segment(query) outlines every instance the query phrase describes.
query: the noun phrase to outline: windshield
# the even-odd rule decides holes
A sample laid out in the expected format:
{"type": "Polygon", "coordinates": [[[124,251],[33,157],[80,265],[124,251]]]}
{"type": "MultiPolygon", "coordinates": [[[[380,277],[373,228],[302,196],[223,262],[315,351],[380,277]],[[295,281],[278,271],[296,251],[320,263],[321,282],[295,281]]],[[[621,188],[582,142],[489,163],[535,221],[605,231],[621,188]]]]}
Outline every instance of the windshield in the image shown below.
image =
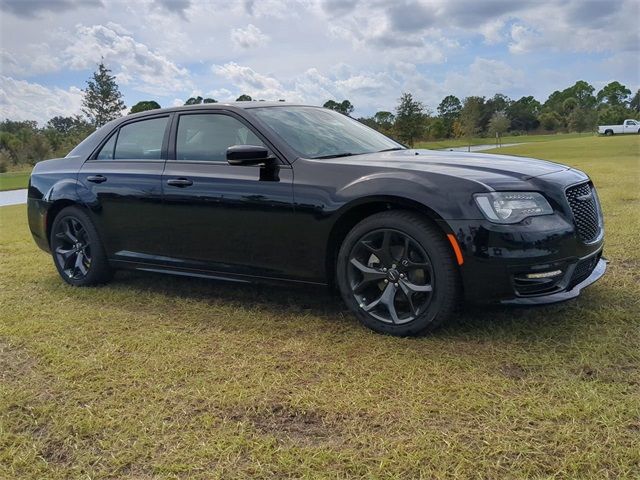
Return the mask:
{"type": "Polygon", "coordinates": [[[271,128],[287,143],[303,157],[308,158],[331,158],[377,152],[386,150],[405,149],[402,145],[353,119],[340,113],[328,109],[313,107],[260,107],[252,109],[252,112],[271,128]]]}

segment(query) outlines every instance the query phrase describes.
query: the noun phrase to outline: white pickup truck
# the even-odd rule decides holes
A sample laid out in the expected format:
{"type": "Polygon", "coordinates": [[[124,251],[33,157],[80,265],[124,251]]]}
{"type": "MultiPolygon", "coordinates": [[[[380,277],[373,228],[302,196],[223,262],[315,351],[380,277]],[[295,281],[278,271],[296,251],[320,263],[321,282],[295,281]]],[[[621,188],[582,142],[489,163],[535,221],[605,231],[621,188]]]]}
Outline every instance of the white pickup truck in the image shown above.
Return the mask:
{"type": "Polygon", "coordinates": [[[636,120],[630,119],[626,119],[622,125],[610,125],[598,126],[598,133],[606,135],[622,134],[633,133],[640,133],[640,123],[636,120]]]}

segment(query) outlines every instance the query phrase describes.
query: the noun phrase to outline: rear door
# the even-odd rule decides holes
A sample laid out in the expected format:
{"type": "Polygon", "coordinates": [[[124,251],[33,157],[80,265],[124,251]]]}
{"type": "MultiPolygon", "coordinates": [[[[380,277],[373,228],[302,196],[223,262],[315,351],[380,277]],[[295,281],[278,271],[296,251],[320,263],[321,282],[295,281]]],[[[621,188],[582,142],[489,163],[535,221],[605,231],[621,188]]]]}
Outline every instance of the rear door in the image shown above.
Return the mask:
{"type": "Polygon", "coordinates": [[[169,247],[175,264],[183,267],[270,277],[286,277],[287,246],[292,237],[293,193],[293,170],[282,160],[277,166],[269,168],[258,166],[232,166],[227,163],[226,151],[229,146],[240,144],[266,146],[273,151],[267,140],[241,117],[233,112],[219,110],[207,112],[186,112],[176,117],[169,148],[170,153],[163,176],[166,219],[169,247]]]}
{"type": "Polygon", "coordinates": [[[103,239],[108,255],[114,259],[132,261],[145,261],[154,256],[163,254],[166,243],[162,213],[162,174],[166,157],[169,128],[171,115],[163,114],[121,124],[82,167],[78,175],[79,190],[103,239]]]}

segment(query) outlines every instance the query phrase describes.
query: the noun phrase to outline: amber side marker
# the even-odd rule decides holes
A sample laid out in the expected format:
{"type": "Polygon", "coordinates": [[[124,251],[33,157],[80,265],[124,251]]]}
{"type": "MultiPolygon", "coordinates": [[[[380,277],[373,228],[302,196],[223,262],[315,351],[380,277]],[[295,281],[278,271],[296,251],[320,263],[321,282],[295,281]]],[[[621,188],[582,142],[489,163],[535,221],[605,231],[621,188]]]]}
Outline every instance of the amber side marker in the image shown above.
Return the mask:
{"type": "Polygon", "coordinates": [[[448,238],[453,248],[456,258],[458,265],[463,265],[464,261],[462,253],[456,238],[453,234],[447,234],[447,238],[448,238]]]}

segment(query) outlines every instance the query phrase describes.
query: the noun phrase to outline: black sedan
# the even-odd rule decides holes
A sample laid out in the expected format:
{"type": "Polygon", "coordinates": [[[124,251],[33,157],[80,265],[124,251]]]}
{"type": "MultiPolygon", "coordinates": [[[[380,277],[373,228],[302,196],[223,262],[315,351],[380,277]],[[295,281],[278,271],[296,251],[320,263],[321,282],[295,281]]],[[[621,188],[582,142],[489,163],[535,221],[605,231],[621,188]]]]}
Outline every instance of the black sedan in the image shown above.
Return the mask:
{"type": "Polygon", "coordinates": [[[337,286],[346,304],[366,326],[383,333],[411,335],[428,331],[446,320],[462,301],[524,304],[547,303],[570,299],[604,274],[602,213],[593,183],[583,172],[555,163],[519,157],[410,149],[344,115],[323,108],[279,103],[246,102],[171,108],[127,116],[111,122],[80,143],[66,158],[39,162],[32,172],[28,194],[28,221],[36,244],[51,254],[60,276],[71,285],[86,286],[108,281],[115,269],[123,268],[243,282],[263,281],[337,286]]]}

